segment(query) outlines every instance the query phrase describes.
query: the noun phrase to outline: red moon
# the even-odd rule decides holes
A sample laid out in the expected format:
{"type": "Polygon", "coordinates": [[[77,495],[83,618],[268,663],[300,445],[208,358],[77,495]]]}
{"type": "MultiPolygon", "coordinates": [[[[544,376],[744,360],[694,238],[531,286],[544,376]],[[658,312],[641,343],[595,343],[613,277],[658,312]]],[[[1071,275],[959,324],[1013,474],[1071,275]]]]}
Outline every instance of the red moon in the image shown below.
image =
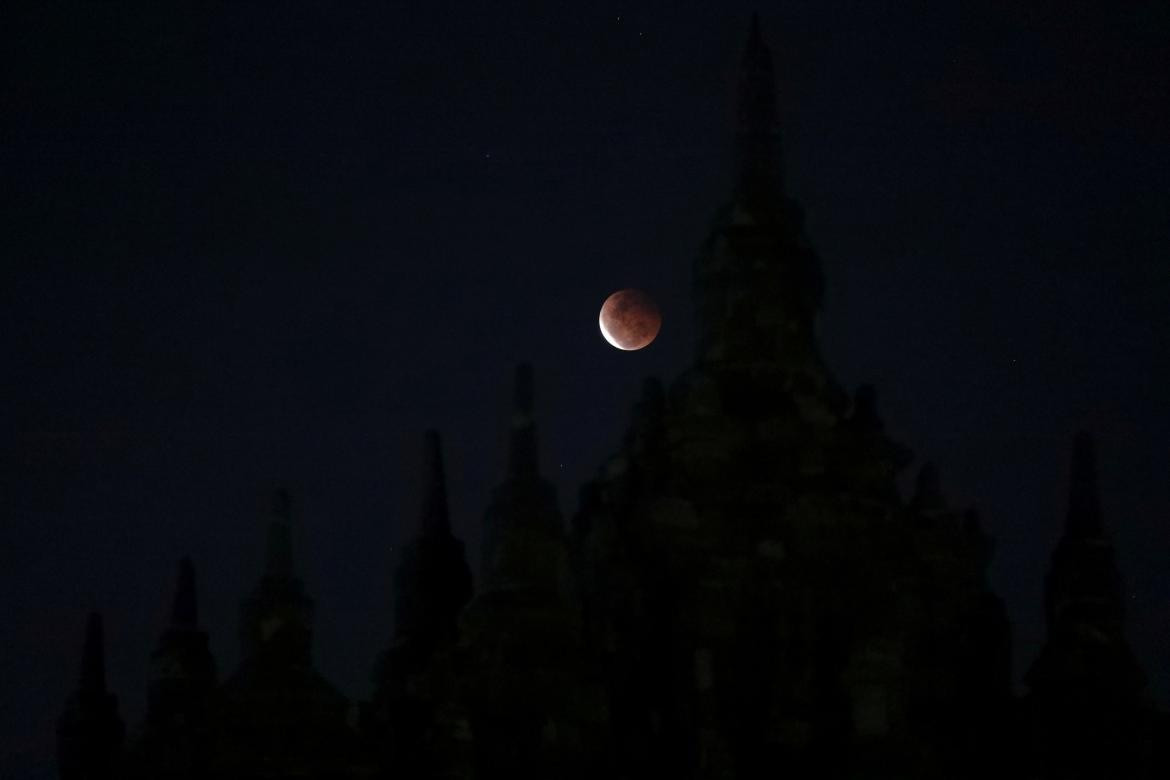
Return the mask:
{"type": "Polygon", "coordinates": [[[612,346],[625,351],[639,350],[650,344],[656,337],[661,326],[661,318],[659,310],[653,299],[643,292],[635,289],[624,289],[611,294],[605,301],[600,311],[599,324],[602,335],[612,346]]]}

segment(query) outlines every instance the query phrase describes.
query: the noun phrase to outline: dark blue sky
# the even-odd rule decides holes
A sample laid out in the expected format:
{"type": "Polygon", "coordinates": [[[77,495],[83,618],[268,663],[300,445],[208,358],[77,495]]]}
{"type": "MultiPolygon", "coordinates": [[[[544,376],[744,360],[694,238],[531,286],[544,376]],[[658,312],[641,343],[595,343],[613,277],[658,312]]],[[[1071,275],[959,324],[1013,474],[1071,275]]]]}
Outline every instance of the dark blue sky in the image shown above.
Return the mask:
{"type": "MultiPolygon", "coordinates": [[[[198,569],[201,609],[222,674],[235,667],[236,605],[260,571],[260,509],[276,484],[288,485],[301,512],[297,557],[318,608],[316,659],[327,676],[358,698],[391,628],[390,580],[396,547],[417,521],[422,430],[433,425],[444,433],[456,530],[475,547],[488,489],[500,478],[513,363],[535,363],[544,470],[557,480],[566,516],[575,511],[577,487],[616,445],[643,375],[673,378],[691,359],[690,267],[711,216],[729,193],[733,82],[753,3],[662,4],[428,3],[272,9],[266,5],[44,3],[9,14],[0,55],[0,123],[3,403],[0,407],[0,776],[50,776],[54,721],[76,677],[84,615],[92,603],[105,610],[110,681],[132,726],[144,708],[148,653],[162,624],[179,556],[190,552],[198,569]],[[596,311],[611,290],[639,286],[657,297],[666,318],[658,342],[640,353],[618,353],[597,333],[596,311]]],[[[801,200],[829,282],[821,332],[826,358],[847,387],[874,382],[888,427],[920,456],[936,461],[955,504],[976,504],[999,544],[991,578],[1011,609],[1020,675],[1041,641],[1041,580],[1062,521],[1071,435],[1080,426],[1098,434],[1103,502],[1129,594],[1129,633],[1162,704],[1170,704],[1170,421],[1162,395],[1170,385],[1170,110],[1170,7],[1165,2],[861,3],[804,0],[758,6],[778,70],[788,189],[801,200]]]]}

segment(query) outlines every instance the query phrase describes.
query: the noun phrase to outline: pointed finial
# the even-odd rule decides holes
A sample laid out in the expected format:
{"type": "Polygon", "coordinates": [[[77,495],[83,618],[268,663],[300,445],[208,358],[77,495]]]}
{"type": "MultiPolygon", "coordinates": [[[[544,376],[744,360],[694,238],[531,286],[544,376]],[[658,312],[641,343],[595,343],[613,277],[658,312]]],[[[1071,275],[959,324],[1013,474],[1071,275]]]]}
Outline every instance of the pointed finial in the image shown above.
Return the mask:
{"type": "Polygon", "coordinates": [[[533,416],[534,400],[534,383],[532,366],[527,363],[521,363],[516,367],[514,396],[515,406],[511,426],[509,453],[509,476],[514,478],[521,477],[535,477],[539,471],[535,420],[533,416]]]}
{"type": "Polygon", "coordinates": [[[425,432],[425,481],[421,525],[422,535],[435,534],[448,537],[451,533],[445,481],[445,473],[442,456],[440,435],[436,430],[430,429],[425,432]]]}
{"type": "Polygon", "coordinates": [[[776,104],[775,83],[771,55],[762,35],[758,14],[753,14],[748,39],[741,62],[737,115],[736,150],[738,173],[737,192],[740,196],[750,198],[773,194],[779,187],[781,177],[779,139],[776,104]]]}
{"type": "Polygon", "coordinates": [[[171,621],[173,627],[196,628],[198,624],[198,616],[195,581],[195,576],[193,564],[189,556],[184,556],[180,562],[177,583],[173,601],[171,621]]]}
{"type": "Polygon", "coordinates": [[[287,580],[293,577],[291,526],[292,511],[290,495],[286,489],[280,488],[275,492],[272,503],[272,510],[268,528],[265,575],[278,580],[287,580]]]}
{"type": "Polygon", "coordinates": [[[104,656],[104,637],[102,617],[99,611],[92,611],[88,617],[86,627],[83,651],[83,658],[79,689],[83,696],[98,695],[106,695],[106,686],[104,656]]]}
{"type": "Polygon", "coordinates": [[[1074,438],[1071,468],[1069,501],[1065,532],[1067,536],[1083,538],[1103,536],[1103,528],[1097,484],[1097,470],[1094,439],[1087,431],[1079,431],[1074,438]]]}
{"type": "Polygon", "coordinates": [[[515,370],[515,386],[514,391],[516,413],[531,418],[533,410],[534,394],[534,387],[533,370],[531,364],[525,362],[518,364],[515,370]]]}

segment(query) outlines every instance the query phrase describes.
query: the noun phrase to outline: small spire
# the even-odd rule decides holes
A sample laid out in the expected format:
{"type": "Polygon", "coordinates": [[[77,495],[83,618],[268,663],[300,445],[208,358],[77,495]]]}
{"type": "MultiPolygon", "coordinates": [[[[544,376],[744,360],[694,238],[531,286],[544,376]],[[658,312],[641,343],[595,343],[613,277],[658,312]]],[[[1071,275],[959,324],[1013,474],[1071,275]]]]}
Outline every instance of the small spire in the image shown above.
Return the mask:
{"type": "Polygon", "coordinates": [[[1094,438],[1087,431],[1079,431],[1074,438],[1071,468],[1069,502],[1065,533],[1068,537],[1087,538],[1099,537],[1103,535],[1103,528],[1097,484],[1097,471],[1094,438]]]}
{"type": "Polygon", "coordinates": [[[79,691],[83,697],[95,696],[103,696],[107,693],[104,658],[104,637],[102,617],[99,612],[93,611],[88,616],[85,634],[79,691]]]}
{"type": "Polygon", "coordinates": [[[189,556],[185,556],[180,560],[177,584],[174,596],[171,621],[173,627],[194,628],[198,627],[198,616],[195,581],[195,575],[192,561],[189,556]]]}
{"type": "Polygon", "coordinates": [[[265,575],[276,580],[287,580],[293,577],[291,526],[291,499],[287,489],[281,488],[274,493],[271,516],[268,528],[265,575]]]}
{"type": "Polygon", "coordinates": [[[748,40],[741,61],[737,115],[736,150],[738,173],[738,194],[750,197],[771,194],[777,189],[780,182],[780,150],[774,75],[770,51],[763,39],[758,14],[753,14],[748,40]]]}
{"type": "Polygon", "coordinates": [[[421,530],[423,535],[434,534],[445,536],[451,535],[440,434],[435,430],[431,429],[425,432],[425,484],[422,512],[421,530]]]}
{"type": "Polygon", "coordinates": [[[533,367],[527,363],[522,363],[517,366],[515,373],[515,408],[511,425],[509,453],[509,476],[513,478],[535,477],[539,473],[536,427],[533,413],[534,399],[533,367]]]}

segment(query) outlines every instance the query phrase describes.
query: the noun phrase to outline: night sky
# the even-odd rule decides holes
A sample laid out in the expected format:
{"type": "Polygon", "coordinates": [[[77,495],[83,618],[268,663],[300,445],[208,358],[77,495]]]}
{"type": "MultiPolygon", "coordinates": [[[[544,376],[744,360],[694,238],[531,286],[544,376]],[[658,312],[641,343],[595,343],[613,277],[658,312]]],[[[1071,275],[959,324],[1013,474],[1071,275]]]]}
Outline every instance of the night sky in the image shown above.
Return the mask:
{"type": "Polygon", "coordinates": [[[85,613],[96,604],[105,614],[109,677],[131,728],[144,712],[148,654],[163,625],[180,555],[195,559],[202,615],[222,676],[235,668],[237,603],[259,576],[266,497],[281,484],[293,493],[298,520],[296,559],[317,606],[317,666],[350,697],[365,697],[375,657],[391,636],[391,567],[418,519],[423,430],[443,432],[455,529],[475,553],[489,488],[501,478],[514,363],[534,362],[543,469],[556,482],[566,518],[576,510],[578,487],[617,446],[644,376],[673,379],[691,360],[690,268],[713,213],[730,196],[734,77],[752,9],[758,6],[779,82],[787,189],[801,201],[829,283],[820,331],[825,358],[847,388],[874,382],[887,428],[922,459],[934,460],[955,505],[976,505],[999,546],[990,576],[1013,618],[1018,679],[1039,647],[1043,574],[1062,525],[1071,437],[1080,426],[1097,433],[1104,509],[1125,580],[1130,638],[1162,706],[1170,705],[1170,259],[1170,4],[1163,1],[966,3],[797,0],[781,3],[444,3],[355,6],[181,3],[37,3],[34,10],[6,9],[0,57],[0,356],[0,776],[51,777],[55,720],[77,678],[85,613]],[[656,297],[665,318],[659,339],[643,352],[619,353],[600,337],[596,313],[608,293],[632,285],[656,297]]]}

